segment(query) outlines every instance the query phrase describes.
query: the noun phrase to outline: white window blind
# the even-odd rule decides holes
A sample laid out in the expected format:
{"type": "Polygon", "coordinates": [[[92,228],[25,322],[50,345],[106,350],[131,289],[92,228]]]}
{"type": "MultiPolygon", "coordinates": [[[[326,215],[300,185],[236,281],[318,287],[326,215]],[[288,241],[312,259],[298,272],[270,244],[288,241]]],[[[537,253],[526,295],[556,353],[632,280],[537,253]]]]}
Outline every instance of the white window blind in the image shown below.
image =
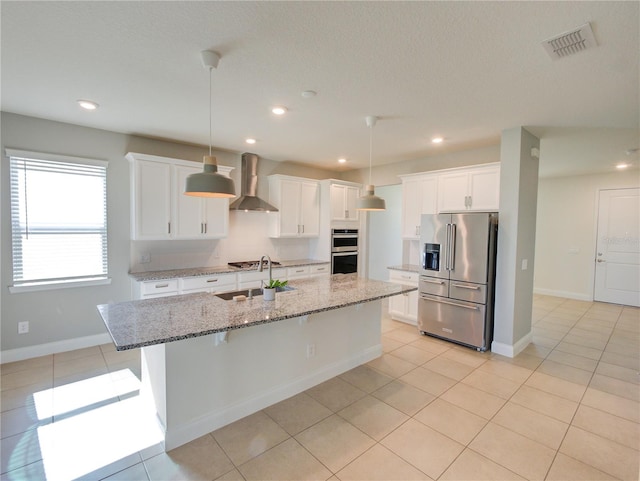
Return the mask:
{"type": "Polygon", "coordinates": [[[108,272],[106,181],[107,162],[102,161],[7,150],[10,162],[11,207],[13,267],[13,287],[36,285],[93,281],[107,278],[108,272]]]}

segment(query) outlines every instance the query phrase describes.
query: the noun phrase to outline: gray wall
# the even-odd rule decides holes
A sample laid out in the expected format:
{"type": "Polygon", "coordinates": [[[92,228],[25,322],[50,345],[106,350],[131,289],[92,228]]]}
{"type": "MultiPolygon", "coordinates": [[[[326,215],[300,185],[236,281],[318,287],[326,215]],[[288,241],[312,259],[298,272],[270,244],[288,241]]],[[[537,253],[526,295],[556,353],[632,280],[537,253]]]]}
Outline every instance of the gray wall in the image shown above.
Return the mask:
{"type": "Polygon", "coordinates": [[[375,188],[376,195],[384,199],[386,204],[386,211],[369,213],[368,250],[368,277],[377,280],[388,280],[388,266],[398,265],[402,263],[401,213],[402,209],[402,189],[400,184],[375,188]]]}

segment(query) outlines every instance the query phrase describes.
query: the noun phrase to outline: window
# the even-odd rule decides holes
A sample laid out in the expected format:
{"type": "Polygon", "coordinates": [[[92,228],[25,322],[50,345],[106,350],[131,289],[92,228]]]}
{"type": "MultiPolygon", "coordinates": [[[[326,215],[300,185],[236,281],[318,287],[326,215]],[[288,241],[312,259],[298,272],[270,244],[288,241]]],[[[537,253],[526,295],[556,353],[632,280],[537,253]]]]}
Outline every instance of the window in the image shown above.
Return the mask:
{"type": "Polygon", "coordinates": [[[37,288],[66,287],[89,283],[103,283],[108,281],[106,193],[106,176],[107,162],[103,161],[11,150],[6,149],[10,162],[11,212],[13,267],[13,280],[12,293],[37,288]]]}

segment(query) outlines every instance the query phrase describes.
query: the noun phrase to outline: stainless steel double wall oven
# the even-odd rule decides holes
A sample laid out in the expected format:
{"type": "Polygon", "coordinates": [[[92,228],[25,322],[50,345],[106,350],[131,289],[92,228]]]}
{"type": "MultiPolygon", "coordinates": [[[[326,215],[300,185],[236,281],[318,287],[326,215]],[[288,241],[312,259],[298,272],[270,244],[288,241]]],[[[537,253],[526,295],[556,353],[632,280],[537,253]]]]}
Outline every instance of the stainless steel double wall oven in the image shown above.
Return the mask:
{"type": "Polygon", "coordinates": [[[358,260],[358,229],[332,229],[331,244],[331,254],[332,274],[336,274],[341,273],[345,274],[357,272],[358,260]]]}

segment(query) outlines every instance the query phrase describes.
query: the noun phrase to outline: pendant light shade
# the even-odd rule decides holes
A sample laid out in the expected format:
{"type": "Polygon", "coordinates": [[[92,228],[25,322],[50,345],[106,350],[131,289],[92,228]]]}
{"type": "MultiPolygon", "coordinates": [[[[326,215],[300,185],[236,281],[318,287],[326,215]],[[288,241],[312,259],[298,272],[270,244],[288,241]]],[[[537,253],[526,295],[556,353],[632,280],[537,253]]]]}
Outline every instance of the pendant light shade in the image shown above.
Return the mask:
{"type": "Polygon", "coordinates": [[[377,117],[371,116],[367,116],[365,119],[367,125],[370,129],[370,144],[369,167],[369,183],[365,189],[365,195],[358,198],[356,205],[356,209],[362,211],[382,211],[386,210],[385,200],[375,195],[374,186],[371,182],[373,135],[373,128],[377,122],[377,117]]]}
{"type": "Polygon", "coordinates": [[[204,163],[203,172],[201,172],[189,175],[186,179],[184,194],[190,196],[217,198],[230,198],[235,197],[235,187],[232,179],[217,172],[217,162],[215,156],[205,155],[203,163],[204,163]]]}
{"type": "Polygon", "coordinates": [[[206,50],[201,52],[203,66],[209,68],[209,155],[205,155],[203,159],[203,172],[189,175],[186,179],[184,194],[190,196],[214,198],[230,198],[235,197],[235,187],[232,179],[218,173],[216,157],[212,156],[212,118],[211,85],[212,70],[217,67],[220,57],[216,52],[206,50]]]}

